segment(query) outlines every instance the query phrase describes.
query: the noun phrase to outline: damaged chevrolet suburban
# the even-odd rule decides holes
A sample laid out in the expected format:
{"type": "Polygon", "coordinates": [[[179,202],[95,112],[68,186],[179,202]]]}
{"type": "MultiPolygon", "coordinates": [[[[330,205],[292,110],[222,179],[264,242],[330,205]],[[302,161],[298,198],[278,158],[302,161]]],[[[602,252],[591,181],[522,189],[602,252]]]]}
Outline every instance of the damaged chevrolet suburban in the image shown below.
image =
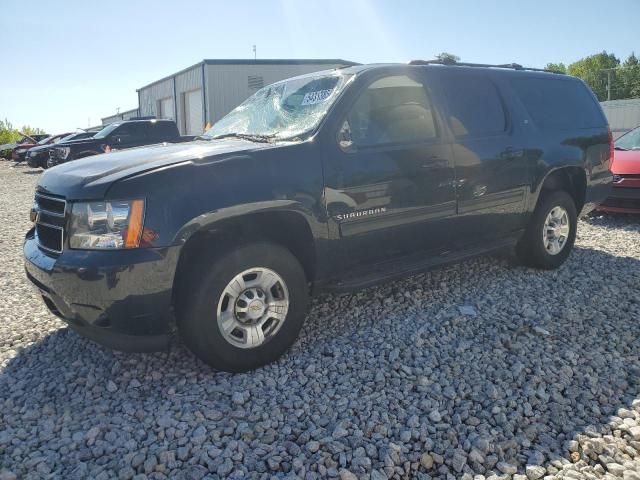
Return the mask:
{"type": "Polygon", "coordinates": [[[416,61],[406,64],[354,66],[300,76],[262,88],[193,142],[149,146],[99,155],[51,168],[39,180],[31,213],[33,226],[24,242],[26,273],[49,309],[79,333],[112,348],[131,351],[163,350],[175,329],[196,356],[219,370],[245,371],[276,360],[295,341],[305,318],[311,293],[357,289],[510,246],[525,265],[545,269],[558,268],[569,256],[576,235],[577,219],[607,197],[613,179],[609,169],[613,143],[604,114],[591,91],[577,78],[509,65],[440,64],[432,61],[416,61]]]}

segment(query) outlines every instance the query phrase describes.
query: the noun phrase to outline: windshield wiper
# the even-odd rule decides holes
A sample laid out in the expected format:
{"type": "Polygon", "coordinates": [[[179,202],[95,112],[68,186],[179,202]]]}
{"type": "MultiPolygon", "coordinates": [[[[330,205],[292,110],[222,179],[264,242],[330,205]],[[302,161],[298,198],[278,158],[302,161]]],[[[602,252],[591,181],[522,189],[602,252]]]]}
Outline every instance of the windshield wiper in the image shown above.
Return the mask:
{"type": "Polygon", "coordinates": [[[226,138],[237,138],[255,142],[264,143],[269,143],[271,139],[275,138],[276,136],[275,134],[265,135],[253,134],[231,133],[223,134],[211,137],[208,138],[214,140],[226,138]]]}
{"type": "Polygon", "coordinates": [[[615,146],[614,149],[616,150],[627,151],[628,149],[623,147],[617,146],[615,146]]]}

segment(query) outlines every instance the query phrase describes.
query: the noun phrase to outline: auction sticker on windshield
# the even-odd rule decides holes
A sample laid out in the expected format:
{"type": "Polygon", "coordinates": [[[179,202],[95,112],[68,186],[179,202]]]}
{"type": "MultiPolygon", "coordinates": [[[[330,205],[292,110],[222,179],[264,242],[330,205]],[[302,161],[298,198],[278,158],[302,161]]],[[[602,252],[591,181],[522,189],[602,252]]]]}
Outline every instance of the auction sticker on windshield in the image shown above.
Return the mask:
{"type": "Polygon", "coordinates": [[[333,90],[331,89],[324,90],[316,91],[306,93],[301,103],[302,106],[311,105],[323,102],[329,98],[333,90]]]}

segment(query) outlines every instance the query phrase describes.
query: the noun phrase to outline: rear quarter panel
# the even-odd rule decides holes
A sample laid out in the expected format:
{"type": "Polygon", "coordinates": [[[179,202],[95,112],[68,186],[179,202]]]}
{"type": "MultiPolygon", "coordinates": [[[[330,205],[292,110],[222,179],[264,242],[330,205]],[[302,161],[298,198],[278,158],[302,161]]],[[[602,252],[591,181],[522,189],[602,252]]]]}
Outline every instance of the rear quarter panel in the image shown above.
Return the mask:
{"type": "MultiPolygon", "coordinates": [[[[580,213],[585,214],[606,198],[611,187],[612,177],[610,170],[611,162],[609,146],[609,126],[603,111],[593,92],[579,79],[572,77],[556,77],[575,85],[574,87],[584,92],[584,101],[592,101],[599,114],[600,118],[597,125],[586,128],[571,127],[567,128],[545,128],[537,125],[515,92],[513,98],[519,105],[522,112],[531,151],[535,153],[532,158],[532,183],[528,206],[530,213],[534,210],[545,181],[554,172],[562,168],[573,167],[579,168],[584,172],[586,181],[585,203],[580,213]]],[[[550,78],[548,74],[535,74],[532,76],[550,78]]]]}

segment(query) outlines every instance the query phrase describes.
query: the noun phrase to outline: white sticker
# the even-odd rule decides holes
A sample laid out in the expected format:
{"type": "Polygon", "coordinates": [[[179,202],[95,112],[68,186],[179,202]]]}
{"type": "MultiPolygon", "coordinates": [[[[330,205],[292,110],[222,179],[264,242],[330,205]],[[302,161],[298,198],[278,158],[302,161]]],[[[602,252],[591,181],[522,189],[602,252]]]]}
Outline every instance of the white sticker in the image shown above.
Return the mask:
{"type": "Polygon", "coordinates": [[[301,103],[302,106],[311,105],[323,102],[329,98],[332,92],[332,89],[326,89],[328,90],[323,90],[311,92],[306,93],[301,103]]]}

